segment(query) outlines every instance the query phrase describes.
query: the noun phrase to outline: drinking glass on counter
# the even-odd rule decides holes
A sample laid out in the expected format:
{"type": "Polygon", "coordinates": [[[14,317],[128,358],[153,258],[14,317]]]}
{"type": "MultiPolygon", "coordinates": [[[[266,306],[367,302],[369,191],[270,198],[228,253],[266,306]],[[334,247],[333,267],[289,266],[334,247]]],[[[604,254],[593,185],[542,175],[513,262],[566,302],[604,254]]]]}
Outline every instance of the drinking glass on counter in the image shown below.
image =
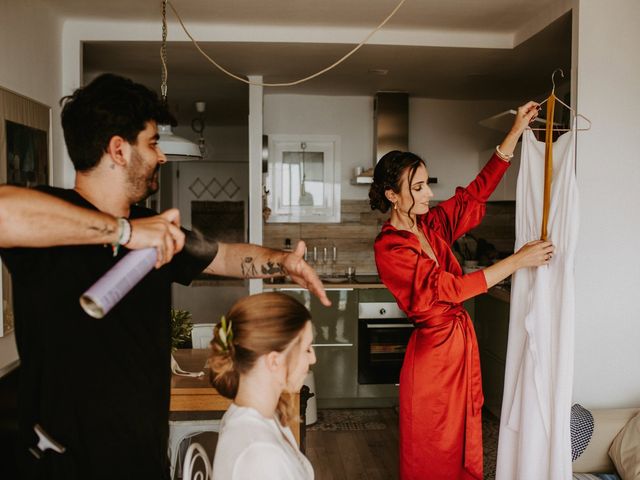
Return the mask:
{"type": "Polygon", "coordinates": [[[350,265],[346,267],[346,276],[350,279],[352,280],[355,279],[356,273],[356,268],[354,265],[350,265]]]}
{"type": "Polygon", "coordinates": [[[320,262],[321,263],[321,267],[319,273],[321,275],[326,276],[328,272],[327,271],[327,266],[329,262],[329,257],[328,246],[327,248],[326,246],[322,248],[322,254],[320,262]]]}
{"type": "Polygon", "coordinates": [[[336,267],[337,259],[337,248],[334,244],[331,248],[331,262],[330,260],[331,265],[331,269],[330,273],[335,276],[337,275],[336,267]]]}

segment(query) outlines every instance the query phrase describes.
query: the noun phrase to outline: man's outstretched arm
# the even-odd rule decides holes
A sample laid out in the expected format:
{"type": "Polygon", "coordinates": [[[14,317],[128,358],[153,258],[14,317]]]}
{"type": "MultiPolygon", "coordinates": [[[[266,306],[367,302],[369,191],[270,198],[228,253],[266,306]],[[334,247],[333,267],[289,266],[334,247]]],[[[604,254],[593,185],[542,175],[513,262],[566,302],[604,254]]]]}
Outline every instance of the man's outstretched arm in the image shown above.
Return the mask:
{"type": "MultiPolygon", "coordinates": [[[[118,219],[106,213],[77,206],[51,195],[32,189],[7,185],[0,185],[0,248],[21,247],[44,247],[70,245],[115,244],[121,235],[118,219]]],[[[170,261],[174,254],[180,251],[184,244],[184,233],[179,229],[180,221],[179,212],[174,208],[156,216],[131,220],[131,237],[126,246],[131,249],[154,247],[158,252],[158,266],[170,261]]]]}
{"type": "Polygon", "coordinates": [[[288,275],[295,282],[317,296],[325,306],[331,305],[321,281],[313,268],[306,263],[303,258],[305,247],[304,242],[300,241],[293,252],[275,250],[252,244],[242,244],[236,243],[232,244],[218,243],[218,251],[214,259],[204,272],[211,274],[243,278],[268,278],[288,275]]]}

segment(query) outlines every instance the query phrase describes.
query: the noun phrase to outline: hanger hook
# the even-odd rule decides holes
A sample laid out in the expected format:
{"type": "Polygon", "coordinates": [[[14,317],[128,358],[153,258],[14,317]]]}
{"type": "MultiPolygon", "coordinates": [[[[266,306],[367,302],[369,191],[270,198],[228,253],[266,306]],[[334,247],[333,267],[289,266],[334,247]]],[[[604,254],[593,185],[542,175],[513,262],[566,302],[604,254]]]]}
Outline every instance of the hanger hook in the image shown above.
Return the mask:
{"type": "Polygon", "coordinates": [[[555,82],[554,77],[557,72],[560,72],[561,77],[564,78],[564,74],[562,69],[560,68],[556,68],[553,72],[551,77],[552,85],[552,93],[555,92],[555,82]]]}

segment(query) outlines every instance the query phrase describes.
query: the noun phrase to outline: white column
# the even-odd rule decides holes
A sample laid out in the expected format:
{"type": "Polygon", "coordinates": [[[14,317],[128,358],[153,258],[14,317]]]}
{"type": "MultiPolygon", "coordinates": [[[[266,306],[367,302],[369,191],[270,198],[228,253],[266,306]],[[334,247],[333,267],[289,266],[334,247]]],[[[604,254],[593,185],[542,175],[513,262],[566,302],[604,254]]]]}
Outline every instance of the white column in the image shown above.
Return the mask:
{"type": "MultiPolygon", "coordinates": [[[[263,86],[249,85],[249,116],[248,120],[249,162],[249,243],[262,244],[263,231],[262,224],[262,151],[263,121],[263,86]]],[[[254,294],[262,291],[262,280],[252,278],[249,282],[249,293],[254,294]]],[[[262,82],[262,76],[249,76],[248,79],[253,82],[262,82]]]]}

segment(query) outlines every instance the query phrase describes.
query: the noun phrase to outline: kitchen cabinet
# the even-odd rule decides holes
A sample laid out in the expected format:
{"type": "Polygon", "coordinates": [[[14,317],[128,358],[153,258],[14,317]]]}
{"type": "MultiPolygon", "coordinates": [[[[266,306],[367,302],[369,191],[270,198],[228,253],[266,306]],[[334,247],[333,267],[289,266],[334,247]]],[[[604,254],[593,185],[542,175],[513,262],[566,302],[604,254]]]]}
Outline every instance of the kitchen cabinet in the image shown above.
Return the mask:
{"type": "MultiPolygon", "coordinates": [[[[397,405],[398,387],[397,383],[359,383],[359,350],[363,345],[363,339],[359,337],[359,306],[365,304],[374,305],[395,304],[395,300],[391,293],[381,284],[369,283],[365,284],[356,282],[328,288],[327,293],[332,303],[332,307],[325,307],[309,292],[293,284],[279,284],[265,285],[265,290],[281,291],[294,297],[311,311],[314,327],[314,345],[317,361],[311,368],[314,373],[318,406],[322,408],[349,408],[382,407],[397,405]]],[[[463,304],[474,318],[474,299],[470,299],[463,304]]],[[[395,318],[382,323],[402,320],[395,318]]]]}
{"type": "Polygon", "coordinates": [[[479,348],[484,396],[486,409],[499,418],[501,409],[504,381],[508,335],[510,306],[508,294],[504,292],[491,289],[489,293],[475,297],[475,309],[474,322],[479,348]]]}
{"type": "Polygon", "coordinates": [[[281,288],[283,292],[294,297],[308,308],[312,316],[314,328],[314,336],[313,345],[315,350],[317,361],[311,368],[314,373],[316,389],[316,397],[320,408],[340,406],[343,400],[356,398],[358,393],[357,368],[357,308],[358,296],[357,291],[352,288],[329,289],[327,294],[332,303],[331,307],[324,307],[317,298],[305,290],[293,288],[281,288]]]}

